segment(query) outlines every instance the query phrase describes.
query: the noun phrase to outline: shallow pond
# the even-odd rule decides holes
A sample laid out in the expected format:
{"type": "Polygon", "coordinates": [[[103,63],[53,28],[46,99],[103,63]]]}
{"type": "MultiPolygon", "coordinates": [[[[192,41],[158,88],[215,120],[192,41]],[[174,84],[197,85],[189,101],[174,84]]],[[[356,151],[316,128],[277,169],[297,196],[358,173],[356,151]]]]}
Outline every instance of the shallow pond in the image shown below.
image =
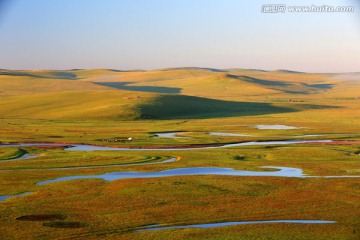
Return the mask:
{"type": "Polygon", "coordinates": [[[298,127],[283,125],[256,125],[255,128],[263,130],[286,130],[299,129],[298,127]]]}
{"type": "Polygon", "coordinates": [[[176,134],[183,133],[185,132],[164,132],[162,133],[154,133],[154,135],[158,137],[171,138],[189,138],[187,137],[176,136],[178,135],[176,134]]]}

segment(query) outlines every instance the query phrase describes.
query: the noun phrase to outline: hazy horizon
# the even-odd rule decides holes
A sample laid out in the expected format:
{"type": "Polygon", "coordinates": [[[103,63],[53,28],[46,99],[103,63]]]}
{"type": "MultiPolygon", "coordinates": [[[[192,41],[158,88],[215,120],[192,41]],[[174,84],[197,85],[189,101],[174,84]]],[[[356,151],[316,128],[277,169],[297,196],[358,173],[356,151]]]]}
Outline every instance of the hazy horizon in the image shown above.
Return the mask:
{"type": "Polygon", "coordinates": [[[160,0],[118,0],[73,0],[14,0],[5,5],[0,13],[0,69],[39,70],[98,69],[137,70],[148,70],[190,67],[224,69],[234,68],[272,70],[284,69],[293,71],[325,73],[340,73],[359,72],[360,50],[359,5],[354,1],[337,1],[327,0],[315,1],[307,0],[286,2],[290,5],[308,5],[355,6],[355,13],[288,13],[270,14],[261,12],[262,6],[273,2],[262,0],[247,1],[243,0],[176,0],[172,1],[160,0]]]}
{"type": "Polygon", "coordinates": [[[35,71],[33,72],[40,71],[70,71],[93,70],[104,70],[124,72],[151,71],[172,70],[177,69],[181,70],[182,69],[197,69],[222,70],[226,71],[227,70],[236,70],[234,69],[242,70],[246,70],[263,71],[268,72],[281,71],[285,71],[297,73],[303,73],[326,74],[337,74],[341,75],[345,78],[358,80],[359,78],[358,74],[360,74],[360,71],[346,72],[313,72],[299,71],[291,69],[270,69],[248,68],[237,67],[227,68],[217,68],[211,67],[213,68],[202,67],[190,66],[186,66],[184,67],[167,67],[163,68],[145,69],[125,69],[103,68],[78,68],[50,69],[20,69],[0,68],[0,71],[35,71]],[[356,75],[351,75],[354,74],[356,75]]]}

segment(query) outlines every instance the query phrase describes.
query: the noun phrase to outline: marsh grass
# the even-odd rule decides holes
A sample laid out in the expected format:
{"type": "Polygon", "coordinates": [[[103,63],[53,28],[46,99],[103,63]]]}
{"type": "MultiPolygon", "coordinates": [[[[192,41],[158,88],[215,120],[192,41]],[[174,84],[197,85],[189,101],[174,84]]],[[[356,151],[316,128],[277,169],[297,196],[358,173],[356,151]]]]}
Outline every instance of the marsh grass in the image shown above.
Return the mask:
{"type": "Polygon", "coordinates": [[[28,153],[26,150],[19,148],[2,148],[4,149],[0,149],[0,161],[3,160],[10,160],[22,157],[23,156],[28,153]]]}

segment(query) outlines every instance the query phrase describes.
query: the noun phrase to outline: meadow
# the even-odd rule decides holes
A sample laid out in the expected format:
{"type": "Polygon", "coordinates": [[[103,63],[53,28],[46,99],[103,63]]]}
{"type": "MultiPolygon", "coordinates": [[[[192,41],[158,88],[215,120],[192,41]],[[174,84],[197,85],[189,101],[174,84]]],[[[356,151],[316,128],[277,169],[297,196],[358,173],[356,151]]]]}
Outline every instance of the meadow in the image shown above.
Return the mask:
{"type": "Polygon", "coordinates": [[[22,71],[0,70],[0,196],[12,196],[0,202],[0,239],[6,239],[359,239],[360,235],[360,132],[359,81],[347,79],[348,74],[320,74],[293,72],[284,70],[270,71],[238,69],[173,68],[148,71],[122,71],[107,69],[52,71],[22,71]],[[150,172],[189,167],[217,167],[253,171],[264,171],[263,166],[282,166],[302,169],[305,174],[313,176],[348,176],[348,178],[314,178],[248,177],[212,175],[119,180],[83,179],[53,183],[40,186],[36,183],[61,177],[95,175],[115,172],[150,172]],[[336,224],[300,224],[282,223],[255,225],[242,225],[201,229],[173,229],[157,231],[136,232],[145,226],[157,224],[168,226],[239,221],[284,220],[336,220],[336,224]],[[314,143],[287,145],[272,144],[208,149],[200,147],[242,142],[310,139],[334,140],[330,143],[314,143]],[[128,148],[153,148],[146,151],[68,151],[63,148],[73,144],[84,144],[128,148]],[[11,143],[60,143],[60,147],[38,146],[5,146],[11,143]],[[158,137],[156,133],[177,132],[178,138],[158,137]],[[209,132],[236,133],[245,135],[233,136],[214,136],[209,132]],[[273,125],[293,126],[289,129],[274,129],[273,125]],[[259,129],[257,125],[268,125],[270,129],[259,129]],[[176,148],[172,150],[156,150],[156,148],[176,148]],[[183,150],[188,147],[199,147],[199,149],[183,150]],[[163,162],[173,157],[175,162],[163,162]],[[27,156],[33,158],[19,159],[27,156]]]}

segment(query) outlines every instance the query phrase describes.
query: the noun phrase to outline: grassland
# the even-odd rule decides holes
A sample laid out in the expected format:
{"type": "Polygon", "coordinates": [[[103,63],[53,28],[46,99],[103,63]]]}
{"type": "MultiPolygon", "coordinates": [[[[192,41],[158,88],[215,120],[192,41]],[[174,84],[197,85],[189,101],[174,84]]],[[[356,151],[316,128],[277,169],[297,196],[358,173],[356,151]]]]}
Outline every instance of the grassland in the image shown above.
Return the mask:
{"type": "Polygon", "coordinates": [[[221,69],[180,68],[149,71],[122,71],[102,69],[57,71],[20,71],[0,70],[0,143],[29,142],[79,143],[120,147],[171,147],[238,142],[289,139],[329,139],[347,141],[331,144],[312,144],[261,146],[250,146],[222,149],[202,149],[187,151],[121,151],[72,152],[58,149],[27,147],[0,147],[0,195],[15,195],[26,192],[32,192],[26,196],[10,198],[0,203],[0,239],[358,239],[360,235],[360,179],[307,179],[266,177],[195,176],[121,180],[109,182],[97,179],[86,179],[62,182],[41,186],[35,185],[40,181],[73,175],[92,175],[123,171],[156,171],[186,167],[221,167],[257,171],[263,166],[281,166],[301,168],[306,174],[316,176],[359,176],[360,128],[360,81],[346,79],[347,75],[298,73],[284,70],[268,71],[241,69],[221,69]],[[338,221],[331,225],[305,225],[283,224],[251,225],[203,229],[168,230],[159,232],[133,232],[144,225],[154,224],[177,225],[228,221],[273,220],[277,219],[320,219],[338,221]],[[262,130],[255,128],[257,124],[280,124],[298,127],[292,130],[262,130]],[[29,215],[62,216],[57,219],[37,221],[23,221],[16,218],[29,215]],[[181,131],[180,135],[187,138],[168,138],[156,137],[155,132],[181,131]],[[207,132],[223,132],[249,134],[249,136],[227,137],[211,136],[207,132]],[[149,165],[136,165],[140,163],[157,163],[172,157],[178,158],[177,162],[149,165]],[[5,161],[20,157],[27,153],[37,158],[15,161],[5,161]]]}

